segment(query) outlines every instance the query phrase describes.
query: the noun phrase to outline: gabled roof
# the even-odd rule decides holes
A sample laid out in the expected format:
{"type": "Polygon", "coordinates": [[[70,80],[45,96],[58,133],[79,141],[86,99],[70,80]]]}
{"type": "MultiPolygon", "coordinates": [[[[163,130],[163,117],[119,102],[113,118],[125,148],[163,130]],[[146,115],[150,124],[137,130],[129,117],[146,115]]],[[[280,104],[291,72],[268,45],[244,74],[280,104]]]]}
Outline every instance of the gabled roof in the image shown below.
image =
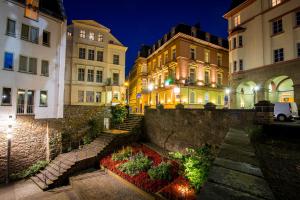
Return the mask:
{"type": "Polygon", "coordinates": [[[86,25],[91,26],[97,28],[104,29],[109,32],[110,32],[110,29],[106,27],[94,20],[72,20],[73,25],[74,24],[77,23],[86,25]]]}
{"type": "MultiPolygon", "coordinates": [[[[39,0],[39,11],[46,14],[58,19],[62,20],[66,19],[66,16],[63,4],[63,0],[39,0]]],[[[12,0],[12,1],[20,3],[24,5],[26,4],[26,0],[12,0]]]]}

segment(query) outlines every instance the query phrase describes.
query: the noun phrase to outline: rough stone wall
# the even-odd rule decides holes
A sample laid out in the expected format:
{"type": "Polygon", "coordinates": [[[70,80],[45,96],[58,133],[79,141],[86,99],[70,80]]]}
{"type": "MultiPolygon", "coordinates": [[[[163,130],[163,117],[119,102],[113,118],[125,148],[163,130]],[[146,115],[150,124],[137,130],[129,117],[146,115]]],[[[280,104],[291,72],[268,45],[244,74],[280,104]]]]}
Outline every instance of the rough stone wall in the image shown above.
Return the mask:
{"type": "MultiPolygon", "coordinates": [[[[64,110],[64,119],[39,119],[41,120],[34,119],[34,116],[17,116],[16,120],[13,127],[13,136],[11,144],[11,152],[10,173],[16,173],[25,169],[40,160],[52,159],[62,152],[62,133],[67,132],[71,134],[76,134],[81,129],[86,127],[91,118],[96,118],[100,124],[101,129],[103,126],[103,117],[110,117],[110,109],[106,107],[84,106],[66,106],[64,110]]],[[[7,141],[5,133],[0,133],[0,183],[4,182],[7,164],[7,141]]]]}
{"type": "Polygon", "coordinates": [[[254,110],[218,110],[210,111],[202,109],[161,109],[147,109],[145,113],[144,126],[144,135],[147,140],[161,147],[171,151],[182,151],[189,147],[194,147],[202,145],[206,143],[214,145],[220,145],[230,127],[244,127],[251,126],[255,115],[254,110]]]}

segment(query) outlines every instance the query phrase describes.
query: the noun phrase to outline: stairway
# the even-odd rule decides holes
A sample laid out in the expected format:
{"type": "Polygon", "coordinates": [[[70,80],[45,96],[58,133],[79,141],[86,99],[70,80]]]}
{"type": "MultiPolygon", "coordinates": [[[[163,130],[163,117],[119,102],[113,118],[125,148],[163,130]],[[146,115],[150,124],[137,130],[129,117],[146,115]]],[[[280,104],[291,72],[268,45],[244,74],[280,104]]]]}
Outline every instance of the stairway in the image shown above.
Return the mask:
{"type": "Polygon", "coordinates": [[[225,140],[221,147],[219,155],[215,160],[209,174],[208,181],[203,187],[197,199],[214,200],[230,200],[234,199],[257,200],[273,200],[274,197],[261,171],[257,158],[256,158],[254,149],[251,144],[249,136],[245,131],[234,129],[230,129],[225,138],[225,140]]]}
{"type": "Polygon", "coordinates": [[[137,127],[139,127],[140,126],[144,116],[143,115],[135,114],[131,114],[128,116],[129,117],[125,119],[123,123],[116,126],[113,128],[120,130],[128,131],[130,132],[137,127]]]}
{"type": "Polygon", "coordinates": [[[61,154],[51,161],[47,167],[38,174],[32,177],[31,176],[31,180],[37,184],[41,189],[45,190],[53,188],[62,184],[66,181],[71,174],[75,172],[79,169],[84,168],[91,165],[97,161],[98,157],[101,153],[105,152],[114,139],[115,135],[101,134],[91,143],[84,146],[80,149],[71,151],[71,152],[61,154]]]}

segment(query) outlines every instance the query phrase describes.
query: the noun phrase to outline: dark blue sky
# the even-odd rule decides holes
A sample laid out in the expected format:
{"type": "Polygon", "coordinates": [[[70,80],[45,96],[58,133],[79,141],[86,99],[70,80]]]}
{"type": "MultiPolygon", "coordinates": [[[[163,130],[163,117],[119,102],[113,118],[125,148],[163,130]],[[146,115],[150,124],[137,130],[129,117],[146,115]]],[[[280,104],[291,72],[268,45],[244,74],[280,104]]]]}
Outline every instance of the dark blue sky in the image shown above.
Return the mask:
{"type": "Polygon", "coordinates": [[[112,30],[113,35],[117,37],[128,49],[126,56],[126,75],[133,65],[139,49],[140,45],[145,44],[151,45],[159,39],[172,28],[171,27],[179,23],[184,23],[193,25],[199,22],[203,30],[222,37],[227,37],[227,24],[226,20],[222,18],[223,14],[228,10],[231,0],[86,0],[82,1],[64,0],[65,7],[69,22],[70,20],[77,19],[90,19],[95,20],[112,30]]]}

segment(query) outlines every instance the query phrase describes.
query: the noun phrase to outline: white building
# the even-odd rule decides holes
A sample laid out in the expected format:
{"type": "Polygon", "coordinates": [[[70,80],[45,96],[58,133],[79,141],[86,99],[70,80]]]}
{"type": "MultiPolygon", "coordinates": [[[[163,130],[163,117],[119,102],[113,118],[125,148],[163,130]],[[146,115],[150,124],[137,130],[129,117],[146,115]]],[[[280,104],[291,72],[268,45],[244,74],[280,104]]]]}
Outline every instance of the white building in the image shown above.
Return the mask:
{"type": "Polygon", "coordinates": [[[68,26],[66,63],[65,82],[65,105],[88,105],[93,106],[124,102],[126,98],[126,88],[124,87],[125,77],[125,56],[127,49],[118,39],[113,36],[110,30],[106,27],[93,20],[73,20],[71,25],[68,26]]]}
{"type": "Polygon", "coordinates": [[[1,99],[0,106],[0,121],[5,120],[10,114],[14,117],[17,115],[34,115],[36,119],[53,118],[63,118],[64,75],[65,71],[66,30],[66,23],[62,0],[0,0],[0,7],[0,95],[1,99]]]}
{"type": "Polygon", "coordinates": [[[231,9],[224,16],[228,21],[228,25],[230,49],[229,60],[230,64],[232,95],[232,107],[241,108],[252,108],[257,101],[262,100],[269,100],[272,102],[297,102],[300,106],[300,7],[300,0],[241,0],[235,2],[231,9]]]}

